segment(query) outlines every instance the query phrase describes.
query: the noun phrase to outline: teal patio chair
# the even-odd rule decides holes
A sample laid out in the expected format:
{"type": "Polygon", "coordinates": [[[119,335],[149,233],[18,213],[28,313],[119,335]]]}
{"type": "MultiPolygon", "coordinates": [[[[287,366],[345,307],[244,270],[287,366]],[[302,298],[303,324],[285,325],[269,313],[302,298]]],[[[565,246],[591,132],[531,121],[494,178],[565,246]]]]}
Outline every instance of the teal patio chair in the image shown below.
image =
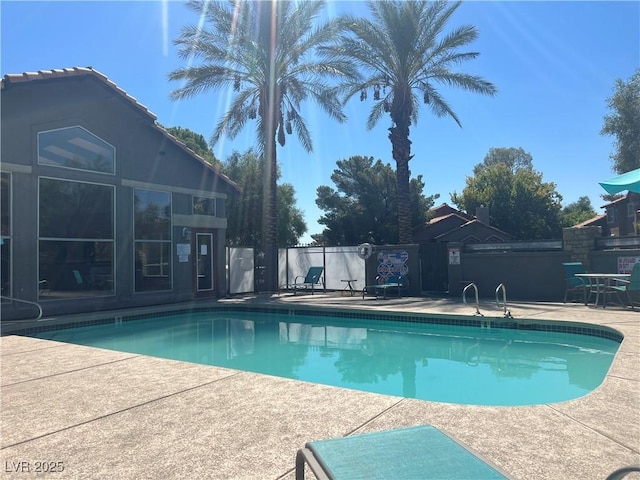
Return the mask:
{"type": "Polygon", "coordinates": [[[577,292],[581,294],[584,303],[586,306],[592,295],[605,292],[607,286],[592,279],[587,279],[574,276],[577,274],[587,273],[582,262],[567,262],[562,264],[565,275],[565,284],[564,303],[566,303],[569,293],[577,292]]]}
{"type": "Polygon", "coordinates": [[[580,294],[585,305],[586,305],[593,294],[597,294],[599,290],[603,291],[605,287],[605,284],[600,284],[595,281],[577,277],[574,275],[579,274],[587,273],[582,262],[567,262],[562,264],[565,276],[565,284],[564,303],[566,303],[569,293],[578,293],[580,294]]]}
{"type": "Polygon", "coordinates": [[[631,306],[632,310],[635,310],[634,301],[637,303],[640,298],[640,261],[633,266],[633,268],[630,277],[627,279],[615,279],[615,283],[609,287],[618,293],[622,293],[626,296],[628,304],[631,306]]]}
{"type": "Polygon", "coordinates": [[[565,290],[563,303],[566,303],[569,293],[573,293],[578,292],[582,295],[582,299],[585,304],[587,303],[587,296],[588,282],[581,278],[575,276],[575,274],[586,273],[585,269],[582,262],[567,262],[562,264],[565,276],[565,290]]]}
{"type": "Polygon", "coordinates": [[[294,283],[290,284],[281,285],[279,290],[293,290],[295,296],[298,290],[311,290],[311,294],[314,294],[314,286],[319,285],[322,280],[323,289],[324,291],[324,283],[322,275],[323,273],[324,267],[315,266],[317,267],[310,267],[305,277],[301,276],[295,276],[294,283]]]}
{"type": "Polygon", "coordinates": [[[411,480],[420,479],[455,480],[472,478],[476,480],[508,479],[507,474],[483,458],[479,454],[433,426],[424,425],[311,442],[297,452],[296,461],[296,480],[304,480],[306,464],[318,480],[352,480],[356,479],[377,480],[411,480]]]}
{"type": "Polygon", "coordinates": [[[378,283],[364,287],[362,292],[363,300],[367,294],[376,296],[376,300],[381,293],[386,300],[388,291],[396,291],[398,299],[401,295],[401,291],[407,290],[409,286],[408,277],[405,275],[393,275],[386,280],[379,276],[375,278],[378,283]]]}

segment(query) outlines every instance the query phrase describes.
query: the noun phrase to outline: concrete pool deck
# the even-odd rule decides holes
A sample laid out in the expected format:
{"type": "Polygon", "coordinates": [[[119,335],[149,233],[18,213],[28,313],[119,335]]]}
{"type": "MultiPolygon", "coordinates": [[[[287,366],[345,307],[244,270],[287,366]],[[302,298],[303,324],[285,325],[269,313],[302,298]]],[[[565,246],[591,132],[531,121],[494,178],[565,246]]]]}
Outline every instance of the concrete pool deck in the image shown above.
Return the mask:
{"type": "MultiPolygon", "coordinates": [[[[45,478],[121,479],[294,479],[295,454],[307,441],[429,423],[455,436],[514,477],[522,480],[603,479],[614,469],[640,461],[640,313],[619,308],[596,309],[579,304],[513,303],[508,306],[515,319],[565,320],[609,326],[623,333],[625,337],[603,384],[592,393],[572,401],[537,406],[493,407],[446,404],[356,391],[216,367],[174,361],[19,336],[9,333],[23,324],[4,322],[1,343],[1,477],[22,479],[36,476],[36,468],[63,469],[61,473],[40,474],[45,478]]],[[[476,308],[453,300],[418,298],[376,300],[330,294],[243,297],[223,300],[219,303],[293,305],[472,315],[476,308]]],[[[502,316],[495,304],[483,303],[479,309],[487,316],[502,316]]],[[[164,310],[186,305],[158,307],[164,310]]]]}

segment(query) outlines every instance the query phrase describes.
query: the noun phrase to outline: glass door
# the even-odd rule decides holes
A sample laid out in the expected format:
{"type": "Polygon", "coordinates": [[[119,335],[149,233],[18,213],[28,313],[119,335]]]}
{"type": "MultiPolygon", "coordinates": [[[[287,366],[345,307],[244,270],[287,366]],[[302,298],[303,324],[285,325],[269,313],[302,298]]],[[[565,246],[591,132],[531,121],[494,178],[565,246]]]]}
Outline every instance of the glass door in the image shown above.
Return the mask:
{"type": "Polygon", "coordinates": [[[213,275],[213,234],[209,233],[196,233],[196,249],[197,271],[197,292],[212,292],[214,288],[213,275]]]}

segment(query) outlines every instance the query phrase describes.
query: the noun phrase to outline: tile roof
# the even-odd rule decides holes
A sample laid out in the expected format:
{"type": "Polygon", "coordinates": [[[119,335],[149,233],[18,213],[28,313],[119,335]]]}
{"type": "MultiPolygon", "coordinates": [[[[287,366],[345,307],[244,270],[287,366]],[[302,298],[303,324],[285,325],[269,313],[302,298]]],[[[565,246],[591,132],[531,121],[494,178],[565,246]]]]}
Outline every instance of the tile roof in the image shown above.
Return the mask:
{"type": "Polygon", "coordinates": [[[13,84],[63,78],[69,78],[81,76],[91,76],[101,81],[119,94],[142,113],[151,119],[152,123],[152,127],[159,131],[170,141],[178,147],[201,162],[230,184],[236,191],[240,191],[240,187],[228,177],[214,167],[157,123],[157,116],[150,111],[146,106],[142,104],[102,73],[90,67],[75,67],[46,70],[39,70],[35,72],[25,72],[18,74],[7,74],[3,76],[0,86],[2,90],[13,84]]]}
{"type": "Polygon", "coordinates": [[[482,229],[483,228],[491,230],[503,237],[503,241],[505,241],[504,238],[509,239],[511,238],[511,235],[495,227],[486,224],[476,219],[469,221],[446,232],[435,237],[435,239],[441,239],[445,238],[455,232],[458,232],[462,230],[468,229],[476,225],[480,225],[482,229]]]}
{"type": "Polygon", "coordinates": [[[468,219],[456,213],[450,213],[445,215],[436,217],[428,221],[426,225],[431,225],[440,222],[445,221],[448,219],[453,218],[457,218],[464,222],[468,221],[468,219]]]}
{"type": "Polygon", "coordinates": [[[576,228],[595,225],[599,222],[604,220],[607,216],[606,214],[599,214],[589,219],[575,225],[572,227],[576,228]]]}
{"type": "Polygon", "coordinates": [[[606,208],[606,207],[614,205],[621,202],[625,200],[629,197],[632,192],[628,192],[627,194],[620,194],[622,195],[601,206],[600,208],[606,208]]]}

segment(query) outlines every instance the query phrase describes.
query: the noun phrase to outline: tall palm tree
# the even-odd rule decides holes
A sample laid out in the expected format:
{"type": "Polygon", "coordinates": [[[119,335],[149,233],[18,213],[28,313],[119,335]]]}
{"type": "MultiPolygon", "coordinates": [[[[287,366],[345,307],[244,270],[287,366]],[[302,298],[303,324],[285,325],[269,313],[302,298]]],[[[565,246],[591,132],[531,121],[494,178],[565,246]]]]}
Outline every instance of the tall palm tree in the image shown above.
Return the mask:
{"type": "Polygon", "coordinates": [[[186,5],[200,15],[202,26],[185,26],[174,43],[179,46],[179,54],[189,64],[170,73],[169,80],[184,80],[183,86],[172,92],[171,98],[175,100],[191,97],[211,89],[228,91],[233,89],[232,101],[213,132],[210,143],[214,143],[224,136],[233,139],[249,121],[255,120],[257,129],[257,151],[265,157],[263,229],[262,238],[267,273],[266,288],[273,291],[277,285],[277,205],[276,192],[277,170],[276,139],[282,147],[286,142],[286,135],[295,132],[304,148],[311,153],[313,146],[310,133],[300,112],[300,104],[310,98],[332,117],[341,122],[346,121],[335,88],[328,82],[342,78],[355,78],[358,72],[349,61],[320,54],[317,48],[334,42],[340,33],[340,23],[335,21],[321,23],[317,20],[325,5],[321,1],[298,2],[283,0],[256,1],[246,0],[230,0],[224,3],[205,0],[191,0],[186,5]],[[192,61],[201,61],[196,66],[192,61]]]}
{"type": "Polygon", "coordinates": [[[412,243],[409,180],[410,176],[409,163],[412,157],[409,125],[417,123],[419,110],[419,95],[437,117],[449,116],[461,127],[461,122],[450,106],[435,88],[438,83],[492,96],[498,91],[494,85],[477,76],[454,71],[453,67],[479,56],[478,52],[460,52],[459,49],[477,39],[477,29],[472,26],[461,26],[445,34],[446,24],[460,4],[443,1],[430,2],[425,0],[407,1],[376,0],[367,2],[372,19],[358,18],[344,18],[351,34],[344,35],[337,53],[351,59],[364,73],[364,80],[348,82],[344,85],[345,101],[359,93],[361,100],[366,100],[368,91],[372,90],[375,103],[368,117],[367,128],[372,129],[385,113],[389,113],[391,120],[389,137],[392,145],[392,156],[396,163],[398,205],[399,243],[412,243]]]}

